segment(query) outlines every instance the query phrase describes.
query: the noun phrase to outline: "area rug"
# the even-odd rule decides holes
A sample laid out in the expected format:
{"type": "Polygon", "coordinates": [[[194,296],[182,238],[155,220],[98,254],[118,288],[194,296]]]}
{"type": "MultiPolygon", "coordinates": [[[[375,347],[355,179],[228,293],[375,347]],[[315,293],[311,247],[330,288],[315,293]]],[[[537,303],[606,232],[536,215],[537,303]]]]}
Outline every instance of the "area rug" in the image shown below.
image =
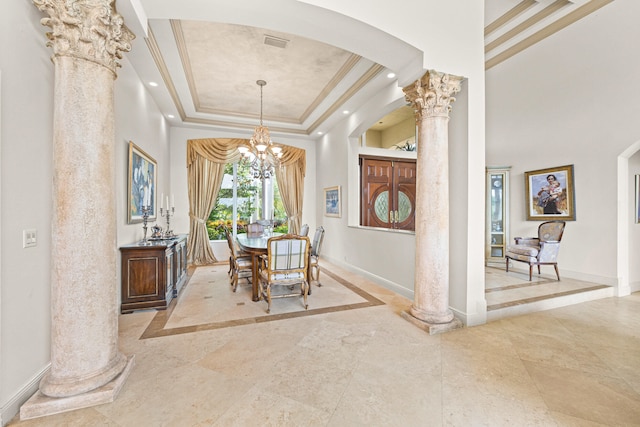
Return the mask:
{"type": "Polygon", "coordinates": [[[321,286],[312,283],[308,300],[309,308],[305,310],[302,297],[273,299],[270,313],[266,313],[267,307],[266,301],[252,301],[252,286],[246,279],[240,279],[237,290],[233,292],[230,284],[227,263],[218,265],[197,267],[190,276],[189,280],[178,297],[172,301],[167,310],[159,311],[143,334],[141,339],[231,327],[262,322],[266,322],[298,317],[318,315],[324,313],[364,308],[385,304],[383,302],[339,276],[323,268],[320,277],[321,286]]]}

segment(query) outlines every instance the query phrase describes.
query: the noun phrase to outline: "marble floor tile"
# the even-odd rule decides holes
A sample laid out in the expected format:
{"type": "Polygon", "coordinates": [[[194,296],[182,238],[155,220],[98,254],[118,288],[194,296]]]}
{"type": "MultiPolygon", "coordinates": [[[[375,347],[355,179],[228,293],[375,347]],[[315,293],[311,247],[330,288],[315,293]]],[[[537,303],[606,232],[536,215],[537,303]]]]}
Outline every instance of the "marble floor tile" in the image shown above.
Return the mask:
{"type": "MultiPolygon", "coordinates": [[[[266,303],[250,301],[250,285],[241,283],[236,294],[231,291],[225,266],[201,267],[166,311],[141,311],[119,316],[120,348],[124,354],[135,355],[135,367],[114,403],[31,420],[11,419],[9,426],[146,426],[488,426],[640,426],[640,292],[624,298],[610,297],[499,319],[489,323],[432,336],[403,319],[400,314],[411,306],[412,301],[326,261],[322,271],[322,287],[313,286],[309,310],[304,310],[296,298],[274,301],[271,315],[266,315],[266,303]]],[[[565,279],[558,283],[544,274],[528,283],[528,276],[488,267],[486,274],[487,302],[497,304],[594,286],[565,279]]]]}

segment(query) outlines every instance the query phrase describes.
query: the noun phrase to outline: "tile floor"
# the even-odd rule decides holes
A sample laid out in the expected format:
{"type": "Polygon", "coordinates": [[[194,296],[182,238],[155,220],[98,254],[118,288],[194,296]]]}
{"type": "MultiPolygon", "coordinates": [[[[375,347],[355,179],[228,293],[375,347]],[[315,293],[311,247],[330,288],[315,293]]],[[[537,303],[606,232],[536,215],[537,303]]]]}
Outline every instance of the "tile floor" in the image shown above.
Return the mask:
{"type": "MultiPolygon", "coordinates": [[[[230,291],[225,268],[211,270],[211,277],[191,281],[172,312],[142,311],[120,316],[120,347],[125,354],[135,354],[135,368],[114,403],[32,420],[9,422],[11,426],[469,426],[640,426],[640,292],[624,298],[609,297],[504,319],[431,337],[399,316],[412,302],[353,274],[323,261],[324,268],[334,274],[323,274],[323,288],[314,287],[309,300],[311,313],[300,314],[296,299],[275,301],[270,318],[266,316],[264,302],[241,301],[230,291]],[[203,317],[202,311],[214,311],[224,299],[235,308],[222,318],[216,313],[203,317]],[[342,292],[348,304],[319,307],[342,292]],[[344,281],[362,290],[357,297],[339,287],[344,281]]],[[[503,281],[501,286],[528,287],[517,276],[501,277],[497,269],[494,279],[503,281]]],[[[488,280],[487,300],[493,292],[488,280]]]]}

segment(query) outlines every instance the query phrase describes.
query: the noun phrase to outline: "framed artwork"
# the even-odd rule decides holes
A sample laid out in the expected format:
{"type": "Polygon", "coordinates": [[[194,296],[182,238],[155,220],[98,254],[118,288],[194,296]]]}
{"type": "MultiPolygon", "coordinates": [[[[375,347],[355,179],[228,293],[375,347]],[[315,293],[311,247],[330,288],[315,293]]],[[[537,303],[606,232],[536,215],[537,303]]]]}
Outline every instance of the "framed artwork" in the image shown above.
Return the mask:
{"type": "Polygon", "coordinates": [[[128,200],[127,204],[128,208],[128,224],[139,223],[143,221],[143,207],[149,208],[149,215],[148,220],[152,221],[156,219],[156,213],[157,165],[155,160],[133,143],[129,141],[128,164],[128,200]]]}
{"type": "Polygon", "coordinates": [[[324,194],[325,206],[324,215],[330,217],[341,217],[341,192],[340,186],[336,186],[332,187],[328,187],[324,189],[324,194]]]}
{"type": "Polygon", "coordinates": [[[635,175],[635,223],[640,223],[640,175],[635,175]]]}
{"type": "Polygon", "coordinates": [[[563,166],[525,172],[525,180],[527,211],[527,220],[575,220],[576,216],[575,207],[574,178],[573,169],[573,165],[563,166]]]}

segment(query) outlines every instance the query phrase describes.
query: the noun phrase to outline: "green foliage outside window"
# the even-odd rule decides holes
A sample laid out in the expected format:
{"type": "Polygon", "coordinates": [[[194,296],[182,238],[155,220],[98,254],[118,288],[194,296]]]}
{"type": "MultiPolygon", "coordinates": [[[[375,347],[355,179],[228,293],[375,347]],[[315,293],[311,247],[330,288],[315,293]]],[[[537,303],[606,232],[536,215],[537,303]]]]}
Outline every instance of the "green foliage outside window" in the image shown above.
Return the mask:
{"type": "MultiPolygon", "coordinates": [[[[255,201],[261,199],[261,188],[251,176],[249,164],[239,162],[237,172],[237,198],[240,202],[237,207],[238,217],[236,221],[238,233],[244,233],[253,213],[256,209],[255,201]]],[[[233,222],[233,206],[222,202],[233,199],[233,188],[221,188],[213,210],[210,214],[206,223],[208,234],[210,240],[222,240],[226,239],[224,227],[232,228],[233,222]]],[[[274,204],[275,218],[274,231],[286,233],[288,229],[286,215],[277,184],[274,187],[274,204]]],[[[224,174],[233,176],[233,164],[229,163],[225,167],[224,174]]]]}

